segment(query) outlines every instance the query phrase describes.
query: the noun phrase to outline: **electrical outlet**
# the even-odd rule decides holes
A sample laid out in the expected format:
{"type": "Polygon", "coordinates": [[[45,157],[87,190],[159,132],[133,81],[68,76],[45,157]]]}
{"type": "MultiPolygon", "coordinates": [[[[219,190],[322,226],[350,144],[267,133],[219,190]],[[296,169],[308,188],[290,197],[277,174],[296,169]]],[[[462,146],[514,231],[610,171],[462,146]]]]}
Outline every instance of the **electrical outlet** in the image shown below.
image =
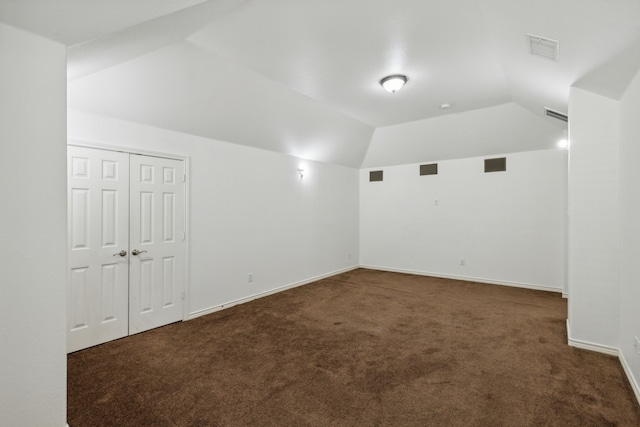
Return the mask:
{"type": "Polygon", "coordinates": [[[637,335],[636,337],[635,335],[634,340],[634,345],[635,351],[638,356],[640,356],[640,340],[637,335]]]}
{"type": "Polygon", "coordinates": [[[248,282],[253,282],[253,273],[248,273],[248,282]]]}
{"type": "Polygon", "coordinates": [[[460,266],[465,266],[465,259],[460,259],[460,266]]]}
{"type": "Polygon", "coordinates": [[[351,253],[348,253],[348,259],[351,259],[352,255],[351,257],[351,253]]]}

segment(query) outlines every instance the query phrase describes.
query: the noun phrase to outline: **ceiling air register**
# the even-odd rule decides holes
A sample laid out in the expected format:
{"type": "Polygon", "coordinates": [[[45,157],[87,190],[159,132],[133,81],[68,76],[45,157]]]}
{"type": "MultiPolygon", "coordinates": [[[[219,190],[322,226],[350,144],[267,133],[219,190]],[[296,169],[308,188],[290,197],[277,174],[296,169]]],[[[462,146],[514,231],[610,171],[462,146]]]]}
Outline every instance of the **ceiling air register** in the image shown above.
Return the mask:
{"type": "Polygon", "coordinates": [[[531,55],[539,57],[556,62],[558,61],[559,41],[531,34],[526,34],[528,40],[530,53],[531,55]]]}

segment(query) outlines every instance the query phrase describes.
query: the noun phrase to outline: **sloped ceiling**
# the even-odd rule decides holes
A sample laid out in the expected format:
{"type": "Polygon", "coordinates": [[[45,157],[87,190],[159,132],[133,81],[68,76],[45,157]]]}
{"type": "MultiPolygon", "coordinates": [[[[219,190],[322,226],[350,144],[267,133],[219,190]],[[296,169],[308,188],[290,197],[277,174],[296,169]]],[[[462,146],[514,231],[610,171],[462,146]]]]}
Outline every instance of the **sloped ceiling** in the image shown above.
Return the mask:
{"type": "Polygon", "coordinates": [[[207,1],[205,0],[107,0],[103,1],[71,0],[0,0],[0,20],[6,23],[60,42],[69,46],[113,34],[139,24],[180,10],[207,1]]]}
{"type": "Polygon", "coordinates": [[[635,41],[631,42],[628,47],[616,55],[607,62],[592,70],[572,85],[616,100],[620,100],[624,93],[640,68],[640,36],[635,41]]]}
{"type": "Polygon", "coordinates": [[[558,140],[564,137],[564,132],[553,124],[541,119],[530,111],[513,102],[496,106],[390,126],[376,129],[362,164],[363,168],[378,167],[411,163],[423,163],[451,159],[502,154],[514,152],[556,148],[558,140]]]}
{"type": "Polygon", "coordinates": [[[319,102],[238,64],[219,58],[188,42],[179,42],[122,64],[71,82],[67,101],[75,109],[183,132],[289,154],[309,159],[357,167],[361,162],[374,129],[319,102]]]}
{"type": "Polygon", "coordinates": [[[576,82],[616,94],[636,74],[638,63],[627,56],[640,57],[640,3],[636,0],[444,0],[344,0],[336,3],[323,0],[104,0],[96,3],[79,0],[0,0],[0,20],[69,44],[69,108],[76,109],[207,137],[355,167],[489,154],[549,148],[565,134],[566,124],[544,116],[544,106],[566,113],[570,86],[576,82]],[[554,62],[529,55],[526,32],[560,41],[559,62],[554,62]],[[406,87],[394,95],[384,92],[378,82],[383,76],[398,73],[409,76],[406,87]],[[452,105],[449,109],[438,108],[444,103],[452,105]]]}

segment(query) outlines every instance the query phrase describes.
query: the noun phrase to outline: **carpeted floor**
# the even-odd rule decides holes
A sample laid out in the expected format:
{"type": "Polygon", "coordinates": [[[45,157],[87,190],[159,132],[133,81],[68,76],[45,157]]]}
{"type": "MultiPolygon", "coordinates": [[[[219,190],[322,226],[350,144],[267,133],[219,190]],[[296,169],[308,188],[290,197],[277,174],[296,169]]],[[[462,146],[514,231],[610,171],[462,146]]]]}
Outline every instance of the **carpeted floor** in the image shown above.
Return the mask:
{"type": "Polygon", "coordinates": [[[178,323],[71,354],[68,358],[68,420],[70,427],[127,426],[575,426],[640,426],[640,408],[616,358],[572,348],[566,345],[566,302],[560,294],[360,269],[189,321],[178,323]]]}

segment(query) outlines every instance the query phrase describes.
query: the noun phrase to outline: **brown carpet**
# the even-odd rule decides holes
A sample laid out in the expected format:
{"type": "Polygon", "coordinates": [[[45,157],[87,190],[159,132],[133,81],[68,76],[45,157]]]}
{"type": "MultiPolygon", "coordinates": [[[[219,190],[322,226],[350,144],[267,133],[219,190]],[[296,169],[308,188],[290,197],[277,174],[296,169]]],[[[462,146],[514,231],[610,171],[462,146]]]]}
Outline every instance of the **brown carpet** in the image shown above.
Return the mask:
{"type": "Polygon", "coordinates": [[[616,358],[568,347],[565,329],[566,303],[559,294],[497,286],[360,269],[189,321],[178,323],[72,354],[68,358],[68,420],[70,427],[131,426],[640,426],[640,408],[616,358]]]}

